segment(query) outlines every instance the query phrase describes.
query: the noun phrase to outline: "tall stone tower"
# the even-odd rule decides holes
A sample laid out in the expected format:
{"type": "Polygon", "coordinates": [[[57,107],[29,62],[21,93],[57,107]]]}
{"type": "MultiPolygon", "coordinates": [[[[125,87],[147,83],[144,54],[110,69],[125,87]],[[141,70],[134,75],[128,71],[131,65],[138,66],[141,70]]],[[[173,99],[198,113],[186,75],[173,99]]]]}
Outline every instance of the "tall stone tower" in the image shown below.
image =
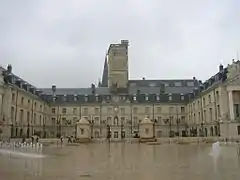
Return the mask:
{"type": "Polygon", "coordinates": [[[128,40],[121,40],[121,43],[119,44],[111,44],[108,50],[107,56],[108,72],[108,87],[112,89],[112,90],[125,89],[127,88],[128,84],[128,78],[129,74],[128,69],[128,42],[129,44],[128,40]]]}

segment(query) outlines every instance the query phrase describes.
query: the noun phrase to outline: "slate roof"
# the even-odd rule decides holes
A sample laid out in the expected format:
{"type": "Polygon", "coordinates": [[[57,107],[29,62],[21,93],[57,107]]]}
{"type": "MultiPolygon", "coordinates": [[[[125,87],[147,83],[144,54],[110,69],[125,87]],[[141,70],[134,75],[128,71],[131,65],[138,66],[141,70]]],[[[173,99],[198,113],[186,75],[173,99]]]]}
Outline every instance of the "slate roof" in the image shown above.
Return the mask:
{"type": "MultiPolygon", "coordinates": [[[[187,102],[191,99],[198,97],[200,93],[205,92],[210,88],[219,83],[226,81],[227,77],[228,69],[224,68],[216,74],[209,79],[203,83],[195,79],[187,79],[183,80],[179,79],[173,80],[129,80],[129,86],[126,92],[119,93],[120,96],[124,96],[126,100],[133,102],[157,102],[180,103],[187,102]],[[171,94],[172,100],[168,100],[171,94]],[[149,100],[146,100],[146,96],[147,96],[149,100]],[[133,99],[137,96],[137,100],[133,99]],[[156,99],[160,98],[160,100],[156,99]]],[[[53,95],[52,88],[46,88],[40,89],[35,87],[19,77],[11,73],[7,75],[8,83],[13,84],[35,95],[48,102],[53,102],[54,97],[56,99],[53,103],[62,103],[69,102],[73,103],[94,102],[101,102],[108,100],[112,98],[112,93],[108,87],[96,87],[93,93],[93,87],[85,88],[60,88],[56,87],[55,97],[53,95]],[[88,99],[86,102],[86,98],[88,99]]]]}
{"type": "MultiPolygon", "coordinates": [[[[92,88],[56,88],[56,90],[55,94],[62,95],[66,95],[70,94],[73,95],[77,95],[81,94],[84,95],[88,95],[92,94],[92,88]]],[[[128,94],[137,94],[137,91],[140,90],[141,94],[156,94],[160,93],[160,88],[158,87],[129,87],[128,92],[128,94]]],[[[194,88],[195,87],[165,87],[165,92],[167,93],[178,94],[182,93],[186,94],[192,92],[194,88]]],[[[101,95],[110,95],[111,93],[109,88],[107,87],[96,87],[96,94],[101,95]]],[[[46,94],[48,95],[52,95],[53,93],[51,88],[47,88],[43,89],[39,89],[42,91],[46,94]]]]}
{"type": "Polygon", "coordinates": [[[157,86],[161,86],[163,84],[168,84],[170,85],[176,83],[180,83],[185,84],[190,82],[195,83],[193,82],[197,81],[195,78],[193,79],[167,79],[153,80],[149,79],[149,80],[144,79],[138,80],[129,80],[128,84],[131,86],[131,85],[142,86],[150,86],[152,85],[157,86]]]}

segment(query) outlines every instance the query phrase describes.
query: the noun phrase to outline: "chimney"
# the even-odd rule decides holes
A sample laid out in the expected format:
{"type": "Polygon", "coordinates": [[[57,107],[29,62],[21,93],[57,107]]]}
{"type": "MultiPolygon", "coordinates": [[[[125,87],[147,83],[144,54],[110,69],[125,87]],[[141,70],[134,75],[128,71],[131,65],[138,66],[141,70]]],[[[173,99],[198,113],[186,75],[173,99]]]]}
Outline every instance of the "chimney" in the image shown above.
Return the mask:
{"type": "Polygon", "coordinates": [[[223,66],[221,63],[219,66],[219,72],[222,72],[224,67],[223,66]]]}
{"type": "Polygon", "coordinates": [[[54,95],[56,91],[56,85],[52,85],[52,91],[54,95]]]}
{"type": "Polygon", "coordinates": [[[95,84],[92,83],[91,85],[92,93],[93,94],[95,94],[95,84]]]}
{"type": "Polygon", "coordinates": [[[12,67],[9,63],[7,67],[7,72],[8,74],[12,73],[12,67]]]}

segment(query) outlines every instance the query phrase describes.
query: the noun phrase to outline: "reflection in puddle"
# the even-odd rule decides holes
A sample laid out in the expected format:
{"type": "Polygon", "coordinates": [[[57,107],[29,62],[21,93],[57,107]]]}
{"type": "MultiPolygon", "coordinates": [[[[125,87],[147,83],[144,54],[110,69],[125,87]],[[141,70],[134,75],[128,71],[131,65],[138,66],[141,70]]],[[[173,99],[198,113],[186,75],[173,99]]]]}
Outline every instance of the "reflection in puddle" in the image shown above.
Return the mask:
{"type": "Polygon", "coordinates": [[[38,178],[45,180],[60,179],[91,179],[95,180],[116,179],[135,180],[158,179],[194,179],[213,179],[218,178],[218,180],[227,179],[240,179],[240,175],[237,175],[239,170],[240,160],[240,147],[232,147],[222,146],[222,148],[217,163],[218,171],[214,173],[213,160],[209,154],[211,150],[211,146],[207,145],[169,145],[151,146],[144,144],[120,144],[122,143],[110,144],[90,144],[85,146],[56,148],[46,147],[44,150],[49,156],[45,158],[30,158],[24,157],[18,158],[11,156],[1,156],[0,161],[0,173],[6,175],[5,179],[20,180],[34,180],[38,178]]]}

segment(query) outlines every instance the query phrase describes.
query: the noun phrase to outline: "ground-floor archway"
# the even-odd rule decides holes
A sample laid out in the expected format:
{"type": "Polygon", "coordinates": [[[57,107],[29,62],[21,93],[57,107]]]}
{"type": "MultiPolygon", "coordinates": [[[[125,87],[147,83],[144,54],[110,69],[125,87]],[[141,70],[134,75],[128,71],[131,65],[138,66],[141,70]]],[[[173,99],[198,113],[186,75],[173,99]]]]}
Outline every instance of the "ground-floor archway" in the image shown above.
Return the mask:
{"type": "Polygon", "coordinates": [[[214,135],[214,131],[213,127],[210,127],[210,136],[213,136],[214,135]]]}

